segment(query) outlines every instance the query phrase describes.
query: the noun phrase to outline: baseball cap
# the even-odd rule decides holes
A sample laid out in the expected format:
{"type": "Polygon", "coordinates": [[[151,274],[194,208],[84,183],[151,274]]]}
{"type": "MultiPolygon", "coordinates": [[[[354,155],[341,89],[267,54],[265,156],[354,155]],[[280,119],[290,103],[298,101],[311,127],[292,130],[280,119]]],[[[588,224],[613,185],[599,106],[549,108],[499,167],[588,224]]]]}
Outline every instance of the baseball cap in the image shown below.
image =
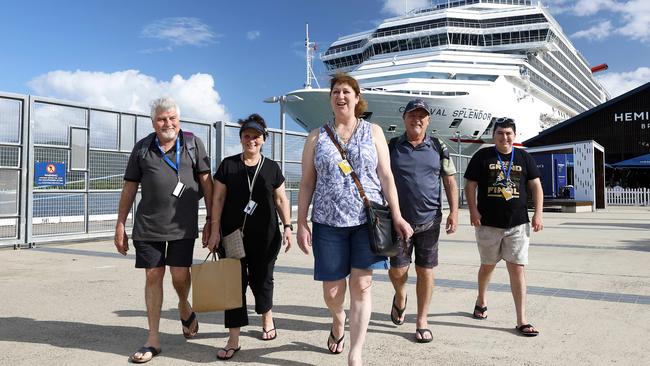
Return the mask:
{"type": "Polygon", "coordinates": [[[404,115],[410,112],[420,108],[423,109],[430,115],[430,109],[428,105],[424,100],[420,99],[415,99],[410,101],[409,101],[405,108],[403,116],[404,115]]]}

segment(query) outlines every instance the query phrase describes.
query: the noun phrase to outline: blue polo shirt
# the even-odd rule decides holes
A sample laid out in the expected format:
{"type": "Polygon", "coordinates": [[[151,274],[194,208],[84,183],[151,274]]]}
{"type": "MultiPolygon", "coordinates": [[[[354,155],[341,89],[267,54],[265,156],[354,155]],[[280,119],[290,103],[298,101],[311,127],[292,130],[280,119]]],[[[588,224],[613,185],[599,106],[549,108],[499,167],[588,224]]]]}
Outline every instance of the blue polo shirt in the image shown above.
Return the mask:
{"type": "Polygon", "coordinates": [[[440,154],[431,139],[436,137],[427,136],[422,143],[414,147],[408,141],[405,134],[399,137],[390,150],[391,166],[398,194],[402,217],[412,225],[421,225],[431,221],[440,214],[441,206],[441,176],[455,175],[456,169],[450,158],[446,145],[438,139],[442,150],[440,154]]]}

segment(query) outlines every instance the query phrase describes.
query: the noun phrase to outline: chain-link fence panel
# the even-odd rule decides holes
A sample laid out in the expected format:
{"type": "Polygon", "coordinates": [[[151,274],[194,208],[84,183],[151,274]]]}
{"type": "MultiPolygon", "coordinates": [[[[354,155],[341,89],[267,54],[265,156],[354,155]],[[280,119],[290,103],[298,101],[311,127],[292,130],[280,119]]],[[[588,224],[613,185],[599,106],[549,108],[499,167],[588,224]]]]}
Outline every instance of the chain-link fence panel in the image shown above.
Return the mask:
{"type": "Polygon", "coordinates": [[[45,193],[35,192],[33,199],[33,234],[35,237],[40,236],[53,236],[55,235],[85,233],[85,193],[45,193]]]}

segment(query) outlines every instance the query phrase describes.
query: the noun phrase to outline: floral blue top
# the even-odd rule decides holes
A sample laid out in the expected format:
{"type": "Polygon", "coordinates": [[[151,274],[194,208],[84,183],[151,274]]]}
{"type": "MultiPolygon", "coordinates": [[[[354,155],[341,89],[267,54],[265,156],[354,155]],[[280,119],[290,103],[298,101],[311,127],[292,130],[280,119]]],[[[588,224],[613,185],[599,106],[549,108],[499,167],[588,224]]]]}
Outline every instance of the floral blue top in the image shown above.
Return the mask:
{"type": "MultiPolygon", "coordinates": [[[[363,203],[358,190],[350,174],[344,175],[338,164],[342,159],[338,150],[329,137],[324,127],[321,127],[315,149],[314,162],[316,173],[316,184],[313,198],[312,221],[321,224],[337,227],[349,227],[364,224],[367,220],[363,203]]],[[[347,151],[347,157],[350,164],[358,175],[367,197],[372,201],[382,203],[383,199],[380,182],[377,173],[378,159],[371,132],[371,123],[360,118],[357,128],[346,145],[340,143],[343,149],[347,151]]],[[[334,132],[333,121],[328,124],[334,132]]]]}

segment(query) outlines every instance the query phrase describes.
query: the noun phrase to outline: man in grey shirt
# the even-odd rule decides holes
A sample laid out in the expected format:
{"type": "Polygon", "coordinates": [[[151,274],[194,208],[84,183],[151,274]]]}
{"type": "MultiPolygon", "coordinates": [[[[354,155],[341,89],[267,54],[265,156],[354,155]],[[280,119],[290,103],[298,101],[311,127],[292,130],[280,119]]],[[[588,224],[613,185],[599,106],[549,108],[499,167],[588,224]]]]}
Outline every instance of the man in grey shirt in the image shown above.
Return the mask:
{"type": "MultiPolygon", "coordinates": [[[[145,363],[161,352],[159,326],[163,296],[163,280],[166,266],[170,267],[173,284],[179,299],[179,310],[183,335],[187,338],[193,337],[198,331],[198,322],[188,300],[191,283],[190,269],[192,262],[194,243],[198,235],[198,202],[203,194],[208,214],[211,208],[212,184],[210,172],[210,159],[201,140],[193,134],[180,130],[180,110],[172,98],[165,97],[153,101],[151,105],[151,115],[154,132],[136,143],[130,156],[124,177],[124,183],[120,198],[114,242],[118,252],[125,255],[129,249],[125,222],[141,184],[141,199],[136,211],[132,236],[136,254],[136,268],[144,268],[146,276],[145,295],[149,332],[147,342],[130,357],[133,363],[145,363]]],[[[202,239],[205,245],[210,233],[210,221],[207,215],[207,221],[203,227],[202,239]]]]}
{"type": "Polygon", "coordinates": [[[405,243],[402,252],[390,259],[389,275],[395,291],[390,314],[392,322],[397,325],[403,324],[407,299],[406,294],[406,283],[413,251],[415,253],[417,312],[415,340],[420,343],[429,343],[433,338],[428,325],[428,311],[433,289],[434,278],[433,269],[438,263],[438,241],[442,219],[441,204],[441,181],[444,186],[450,210],[445,229],[448,235],[456,231],[458,219],[458,197],[457,184],[454,176],[456,170],[444,143],[435,137],[426,136],[430,118],[430,108],[422,99],[414,99],[408,103],[403,114],[405,133],[401,136],[391,139],[389,146],[391,165],[399,197],[400,210],[404,218],[415,230],[411,240],[405,243]]]}

